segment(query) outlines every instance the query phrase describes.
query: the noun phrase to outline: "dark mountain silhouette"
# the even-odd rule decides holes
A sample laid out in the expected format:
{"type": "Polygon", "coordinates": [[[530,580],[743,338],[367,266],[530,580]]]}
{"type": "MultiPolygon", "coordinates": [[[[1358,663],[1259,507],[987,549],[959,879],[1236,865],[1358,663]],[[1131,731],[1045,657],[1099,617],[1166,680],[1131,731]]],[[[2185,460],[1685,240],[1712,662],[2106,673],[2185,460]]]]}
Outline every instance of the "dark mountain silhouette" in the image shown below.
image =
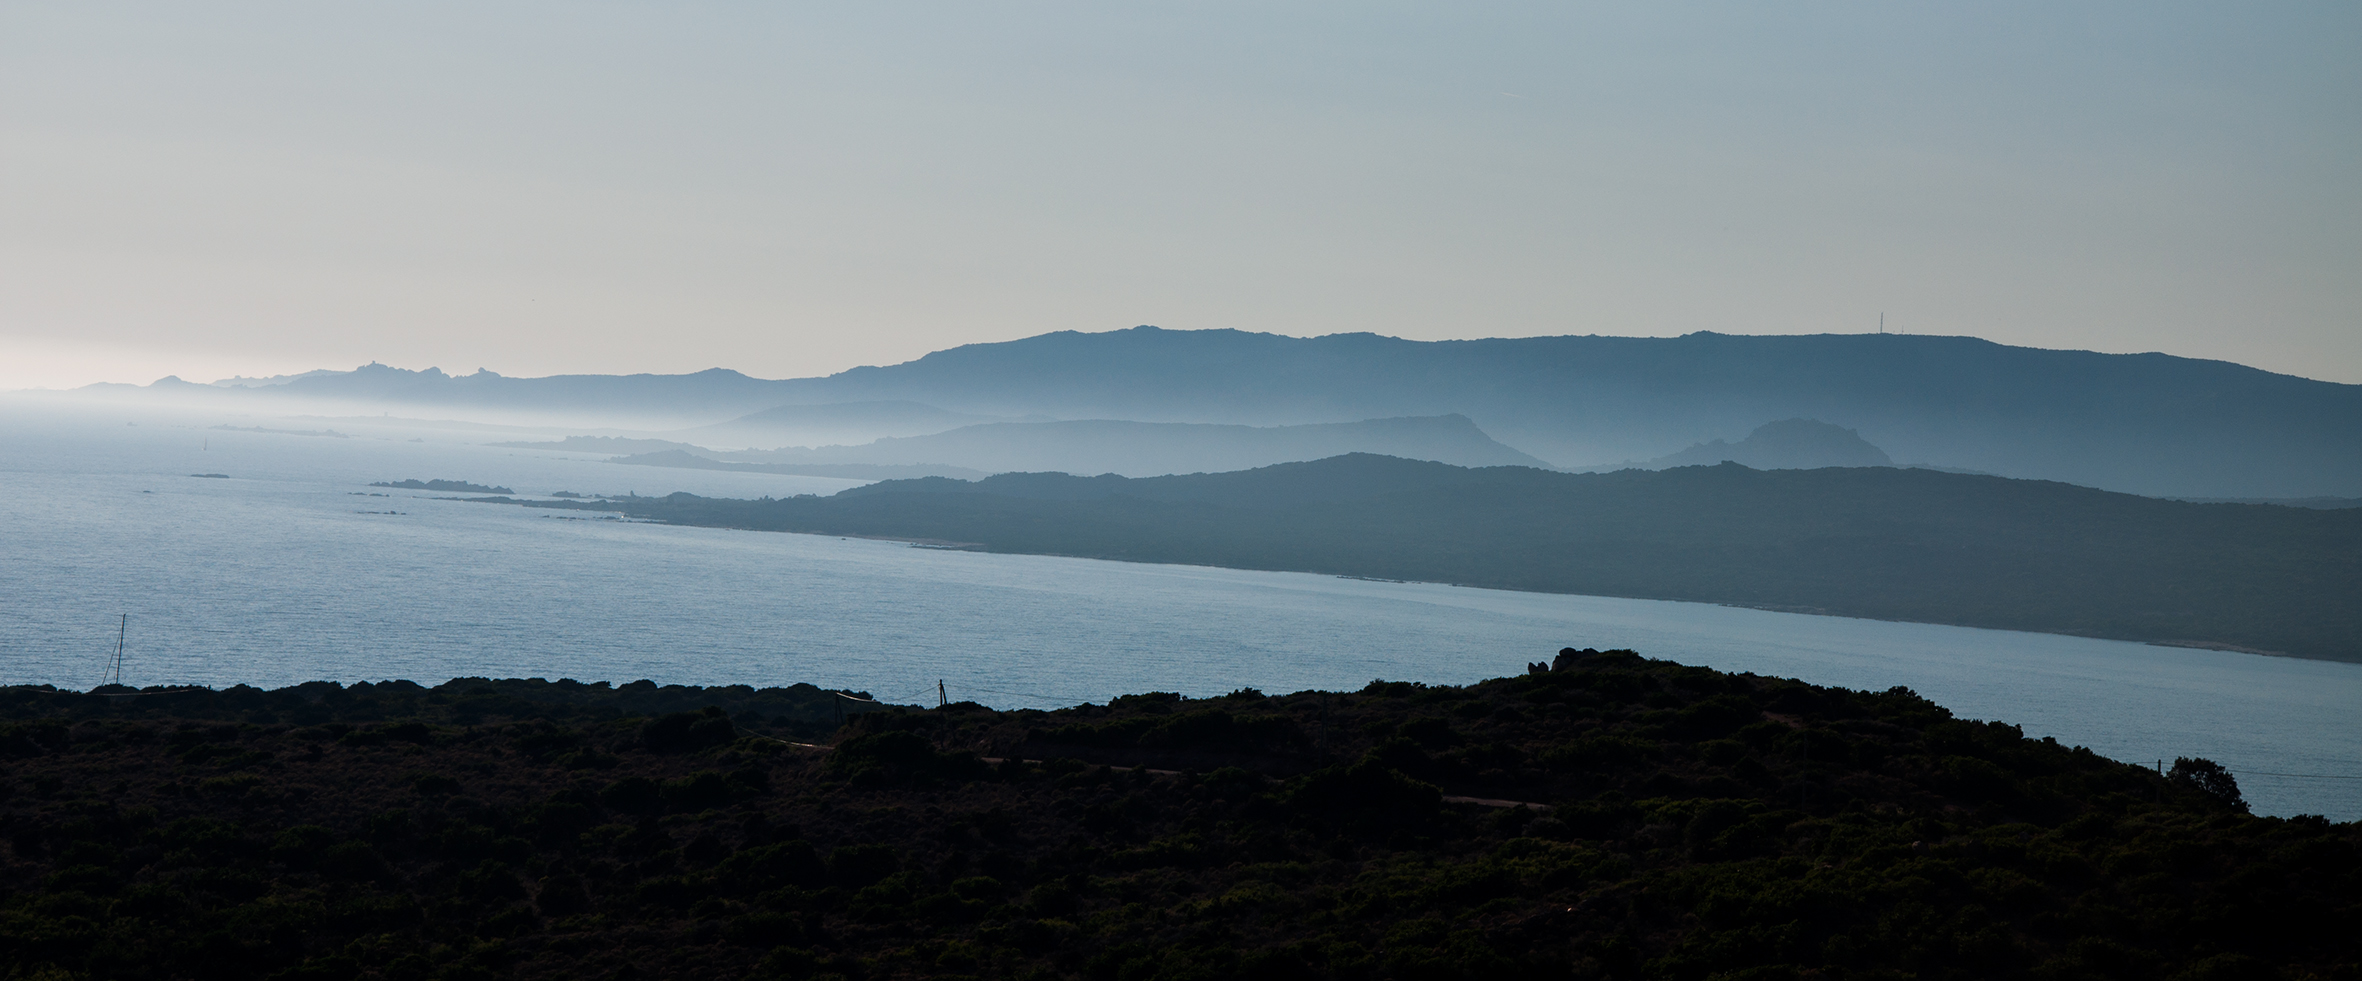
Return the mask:
{"type": "Polygon", "coordinates": [[[1756,469],[1809,469],[1823,467],[1891,466],[1893,462],[1885,452],[1861,438],[1858,432],[1815,420],[1793,419],[1764,424],[1736,445],[1717,439],[1640,465],[1650,470],[1684,466],[1711,466],[1728,460],[1756,469]]]}
{"type": "Polygon", "coordinates": [[[1167,331],[1147,327],[1103,333],[1058,332],[1004,343],[965,345],[898,365],[858,368],[823,378],[766,382],[719,368],[690,375],[562,376],[534,379],[403,371],[378,365],[246,391],[179,384],[172,391],[226,399],[314,398],[718,420],[783,405],[908,400],[975,415],[1274,425],[1458,413],[1505,443],[1564,464],[1650,459],[1774,419],[1809,418],[1853,429],[1897,459],[2162,496],[2265,498],[2362,495],[2362,386],[2314,381],[2226,363],[2152,354],[2118,355],[2012,347],[1971,338],[1893,335],[1738,336],[1701,332],[1676,338],[1560,337],[1423,342],[1360,333],[1301,338],[1233,331],[1167,331]]]}
{"type": "Polygon", "coordinates": [[[971,482],[938,478],[880,483],[821,498],[737,502],[684,495],[587,505],[680,524],[965,542],[987,550],[1433,581],[1526,590],[1728,603],[1794,611],[2029,630],[2362,661],[2362,510],[2188,504],[2047,482],[1893,467],[1757,471],[1736,464],[1581,475],[1515,467],[1472,469],[1364,455],[1236,472],[1136,479],[1017,473],[971,482]]]}
{"type": "Polygon", "coordinates": [[[881,439],[868,444],[726,454],[720,457],[731,461],[802,464],[941,464],[985,472],[1042,471],[1151,475],[1234,470],[1362,452],[1470,466],[1545,466],[1549,464],[1493,440],[1462,415],[1277,427],[1089,420],[1034,423],[990,423],[925,436],[881,439]]]}

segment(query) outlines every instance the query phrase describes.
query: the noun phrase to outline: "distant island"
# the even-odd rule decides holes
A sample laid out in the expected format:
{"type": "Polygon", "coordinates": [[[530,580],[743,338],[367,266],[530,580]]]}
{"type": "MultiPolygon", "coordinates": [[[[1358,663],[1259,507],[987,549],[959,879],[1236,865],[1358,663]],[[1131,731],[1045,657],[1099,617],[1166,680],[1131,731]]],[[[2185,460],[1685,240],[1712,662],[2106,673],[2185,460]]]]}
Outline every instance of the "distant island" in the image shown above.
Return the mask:
{"type": "Polygon", "coordinates": [[[2362,510],[2174,502],[2054,483],[1916,469],[1852,468],[1759,471],[1736,465],[1576,475],[1517,467],[1470,469],[1366,454],[1246,471],[1139,479],[1008,473],[973,482],[943,478],[881,482],[828,496],[749,501],[683,495],[592,503],[536,502],[530,506],[600,509],[676,524],[969,543],[982,550],[1308,572],[1552,592],[1711,602],[1791,611],[2035,631],[2362,661],[2362,510]]]}
{"type": "Polygon", "coordinates": [[[510,495],[517,492],[507,487],[483,485],[470,482],[438,479],[428,480],[407,479],[402,481],[374,482],[368,486],[398,489],[423,490],[444,492],[510,495]]]}
{"type": "Polygon", "coordinates": [[[213,479],[229,479],[229,475],[218,473],[201,473],[189,475],[194,478],[213,479]]]}
{"type": "Polygon", "coordinates": [[[0,690],[9,862],[0,866],[0,956],[24,977],[1034,979],[1855,978],[2344,978],[2353,973],[2362,825],[2249,815],[2234,772],[2186,757],[2161,773],[1952,713],[1904,688],[1864,693],[1571,647],[1515,675],[1462,687],[1379,680],[1351,692],[1138,693],[1055,711],[996,711],[964,700],[920,710],[802,684],[764,689],[478,679],[202,689],[0,690]]]}

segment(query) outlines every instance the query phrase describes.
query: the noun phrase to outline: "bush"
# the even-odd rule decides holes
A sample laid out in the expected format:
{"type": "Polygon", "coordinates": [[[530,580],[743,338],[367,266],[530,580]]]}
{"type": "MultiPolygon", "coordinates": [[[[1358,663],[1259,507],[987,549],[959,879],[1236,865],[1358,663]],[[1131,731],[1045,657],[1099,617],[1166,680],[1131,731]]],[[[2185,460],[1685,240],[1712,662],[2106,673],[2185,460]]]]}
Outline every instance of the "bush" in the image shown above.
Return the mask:
{"type": "Polygon", "coordinates": [[[448,796],[456,794],[462,789],[460,784],[456,779],[438,773],[421,772],[409,774],[406,779],[413,791],[423,796],[448,796]]]}
{"type": "MultiPolygon", "coordinates": [[[[715,871],[719,880],[737,893],[749,895],[789,886],[810,888],[825,884],[828,872],[807,841],[793,841],[742,849],[723,860],[715,871]]],[[[894,870],[889,867],[881,876],[894,870]]]]}
{"type": "Polygon", "coordinates": [[[651,779],[634,776],[620,779],[609,784],[598,793],[598,800],[610,809],[627,813],[644,814],[660,810],[664,801],[664,788],[651,779]]]}
{"type": "Polygon", "coordinates": [[[668,714],[651,720],[642,726],[641,737],[643,744],[653,753],[682,753],[731,744],[737,739],[736,727],[720,708],[710,706],[699,711],[668,714]]]}
{"type": "Polygon", "coordinates": [[[1374,758],[1365,758],[1351,765],[1322,769],[1299,778],[1289,790],[1287,798],[1290,803],[1313,810],[1355,810],[1397,815],[1431,812],[1439,806],[1442,792],[1435,786],[1412,778],[1374,758]]]}
{"type": "Polygon", "coordinates": [[[692,811],[721,806],[729,802],[733,796],[733,787],[725,776],[718,771],[703,770],[681,779],[667,782],[662,786],[662,794],[665,801],[675,808],[692,811]]]}
{"type": "Polygon", "coordinates": [[[337,879],[364,881],[382,880],[389,875],[389,868],[377,851],[365,842],[347,841],[328,847],[319,854],[315,865],[322,875],[337,879]]]}
{"type": "Polygon", "coordinates": [[[2179,785],[2200,791],[2215,800],[2241,813],[2249,813],[2249,808],[2231,772],[2210,760],[2199,758],[2177,758],[2168,774],[2168,779],[2179,785]]]}
{"type": "Polygon", "coordinates": [[[964,752],[948,754],[938,752],[926,738],[904,729],[854,736],[839,744],[828,757],[827,766],[833,773],[850,778],[912,777],[917,776],[950,779],[977,779],[986,775],[985,766],[973,754],[964,752]]]}
{"type": "Polygon", "coordinates": [[[901,868],[899,853],[893,847],[881,844],[859,844],[838,847],[830,852],[827,862],[828,875],[836,882],[848,888],[858,889],[872,885],[896,873],[901,868]]]}

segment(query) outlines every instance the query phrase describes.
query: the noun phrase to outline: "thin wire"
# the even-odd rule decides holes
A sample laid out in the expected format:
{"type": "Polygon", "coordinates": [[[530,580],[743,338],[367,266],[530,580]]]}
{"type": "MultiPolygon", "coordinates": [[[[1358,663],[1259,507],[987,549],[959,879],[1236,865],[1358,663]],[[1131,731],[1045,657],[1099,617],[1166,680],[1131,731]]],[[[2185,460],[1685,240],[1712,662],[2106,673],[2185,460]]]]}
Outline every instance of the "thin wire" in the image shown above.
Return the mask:
{"type": "MultiPolygon", "coordinates": [[[[846,700],[860,703],[886,705],[915,704],[916,695],[908,696],[914,700],[910,702],[894,701],[876,697],[862,698],[851,694],[849,690],[840,690],[830,689],[829,693],[846,700]]],[[[930,683],[929,688],[933,687],[930,683]]]]}
{"type": "Polygon", "coordinates": [[[910,704],[914,705],[923,704],[923,699],[925,695],[933,691],[936,687],[934,683],[925,683],[907,695],[898,697],[894,704],[910,704]]]}

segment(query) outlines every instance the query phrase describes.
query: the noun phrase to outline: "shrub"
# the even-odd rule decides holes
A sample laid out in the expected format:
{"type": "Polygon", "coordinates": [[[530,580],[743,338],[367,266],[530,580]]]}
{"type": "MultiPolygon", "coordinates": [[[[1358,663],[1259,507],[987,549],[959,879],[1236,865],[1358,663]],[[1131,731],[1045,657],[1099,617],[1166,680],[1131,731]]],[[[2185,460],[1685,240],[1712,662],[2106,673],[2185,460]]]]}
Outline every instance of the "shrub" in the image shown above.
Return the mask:
{"type": "Polygon", "coordinates": [[[651,751],[661,753],[680,753],[726,745],[737,740],[736,727],[720,708],[710,706],[700,711],[668,714],[651,720],[643,725],[641,732],[642,743],[651,751]]]}
{"type": "Polygon", "coordinates": [[[1752,701],[1738,695],[1720,694],[1700,701],[1680,711],[1676,718],[1675,728],[1683,736],[1693,739],[1713,739],[1727,736],[1745,726],[1761,719],[1761,712],[1752,701]]]}
{"type": "Polygon", "coordinates": [[[717,876],[725,885],[742,894],[753,894],[789,886],[816,887],[825,883],[827,871],[809,843],[800,839],[786,842],[743,849],[725,858],[717,868],[717,876]]]}
{"type": "Polygon", "coordinates": [[[2215,800],[2241,813],[2248,813],[2249,809],[2231,772],[2213,761],[2201,758],[2177,758],[2168,774],[2168,779],[2179,785],[2200,791],[2215,800]]]}
{"type": "Polygon", "coordinates": [[[859,844],[836,847],[827,858],[828,875],[839,884],[849,888],[858,889],[872,885],[900,870],[900,854],[891,846],[880,844],[859,844]]]}
{"type": "Polygon", "coordinates": [[[661,808],[664,798],[664,788],[647,777],[632,776],[619,779],[609,784],[598,793],[598,800],[612,810],[638,814],[653,813],[661,808]]]}
{"type": "Polygon", "coordinates": [[[384,879],[389,873],[388,866],[376,850],[364,842],[348,841],[329,846],[320,853],[315,864],[322,875],[337,879],[371,881],[384,879]]]}
{"type": "Polygon", "coordinates": [[[733,787],[724,775],[715,770],[703,770],[681,779],[666,782],[662,787],[662,796],[666,802],[676,808],[692,811],[721,806],[729,802],[733,795],[733,787]]]}
{"type": "Polygon", "coordinates": [[[904,777],[920,776],[953,779],[975,779],[985,776],[985,766],[971,753],[941,753],[924,737],[904,729],[854,736],[838,744],[826,763],[831,772],[850,778],[895,776],[904,777]]]}
{"type": "Polygon", "coordinates": [[[461,790],[461,784],[455,779],[445,775],[428,772],[416,772],[408,775],[406,779],[413,791],[423,796],[448,796],[456,794],[461,790]]]}
{"type": "Polygon", "coordinates": [[[1291,804],[1315,810],[1356,810],[1390,814],[1407,814],[1433,811],[1440,804],[1441,792],[1436,786],[1412,778],[1374,758],[1366,758],[1350,765],[1325,768],[1300,777],[1289,790],[1287,798],[1291,804]]]}

